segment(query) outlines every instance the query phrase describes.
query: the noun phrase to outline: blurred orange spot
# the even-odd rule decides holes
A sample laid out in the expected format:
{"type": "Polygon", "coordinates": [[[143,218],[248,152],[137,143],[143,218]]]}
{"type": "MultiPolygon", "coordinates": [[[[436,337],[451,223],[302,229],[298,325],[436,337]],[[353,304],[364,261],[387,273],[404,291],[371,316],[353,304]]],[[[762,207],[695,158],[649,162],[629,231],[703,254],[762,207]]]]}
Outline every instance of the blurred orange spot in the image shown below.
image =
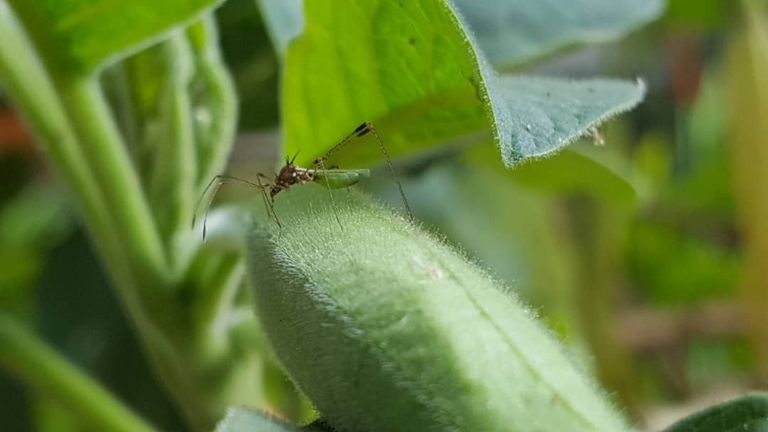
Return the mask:
{"type": "Polygon", "coordinates": [[[13,152],[30,153],[35,151],[31,138],[27,132],[19,116],[11,110],[4,110],[0,112],[0,153],[13,152]]]}

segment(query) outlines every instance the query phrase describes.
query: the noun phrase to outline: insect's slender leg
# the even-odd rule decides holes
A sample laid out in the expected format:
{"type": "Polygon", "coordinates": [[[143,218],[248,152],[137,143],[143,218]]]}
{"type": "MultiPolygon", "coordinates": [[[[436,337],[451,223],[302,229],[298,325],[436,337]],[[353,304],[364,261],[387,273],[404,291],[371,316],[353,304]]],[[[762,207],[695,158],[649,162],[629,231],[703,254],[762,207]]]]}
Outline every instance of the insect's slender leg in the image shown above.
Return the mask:
{"type": "Polygon", "coordinates": [[[363,123],[351,133],[345,137],[330,149],[322,156],[318,158],[313,161],[313,166],[318,166],[325,161],[334,153],[345,146],[349,141],[356,137],[361,136],[359,133],[360,129],[366,124],[363,123]]]}
{"type": "Polygon", "coordinates": [[[392,176],[397,186],[406,211],[411,222],[413,221],[413,216],[407,199],[400,181],[395,170],[388,152],[375,128],[371,122],[365,121],[358,129],[357,136],[361,137],[369,132],[373,135],[383,154],[392,176]]]}
{"type": "Polygon", "coordinates": [[[322,157],[315,159],[312,166],[322,166],[327,159],[334,153],[340,149],[349,142],[352,138],[361,137],[369,133],[373,135],[387,163],[389,169],[398,188],[405,209],[408,215],[409,220],[413,222],[413,217],[411,209],[399,179],[395,170],[388,152],[381,139],[376,129],[370,121],[365,121],[356,128],[353,132],[348,135],[329,150],[322,157]]]}
{"type": "MultiPolygon", "coordinates": [[[[335,203],[328,178],[327,174],[325,172],[324,175],[327,191],[328,189],[329,198],[333,211],[335,217],[337,222],[342,229],[344,228],[340,220],[339,216],[337,212],[335,203]]],[[[320,167],[324,172],[326,171],[323,160],[320,160],[319,163],[320,167]]]]}
{"type": "Polygon", "coordinates": [[[280,229],[282,229],[282,226],[276,214],[274,207],[274,202],[273,198],[267,196],[267,192],[268,186],[261,183],[261,178],[268,182],[272,180],[269,177],[261,173],[257,173],[256,182],[261,186],[262,192],[262,196],[268,216],[273,219],[280,229]]]}
{"type": "Polygon", "coordinates": [[[263,191],[265,187],[259,182],[258,184],[238,177],[221,174],[213,177],[205,188],[196,205],[192,220],[192,228],[194,228],[200,207],[207,195],[208,197],[203,222],[203,234],[202,232],[203,241],[205,241],[207,232],[207,220],[211,204],[222,184],[229,183],[242,184],[251,187],[259,189],[263,191]],[[212,193],[209,193],[212,189],[212,193]]]}

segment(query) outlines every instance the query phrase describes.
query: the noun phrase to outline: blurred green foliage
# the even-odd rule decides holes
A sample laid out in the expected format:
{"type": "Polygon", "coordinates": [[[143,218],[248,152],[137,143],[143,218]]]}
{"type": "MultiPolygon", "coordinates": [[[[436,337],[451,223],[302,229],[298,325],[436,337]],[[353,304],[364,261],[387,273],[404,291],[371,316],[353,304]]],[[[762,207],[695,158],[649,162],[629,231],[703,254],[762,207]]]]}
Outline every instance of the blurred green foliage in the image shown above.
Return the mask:
{"type": "MultiPolygon", "coordinates": [[[[745,323],[721,334],[685,332],[676,328],[655,330],[673,342],[637,346],[625,332],[623,317],[637,310],[683,313],[710,304],[730,307],[739,302],[745,264],[744,235],[738,218],[741,202],[734,190],[726,95],[729,91],[722,73],[722,60],[730,48],[727,44],[744,25],[738,2],[725,0],[671,0],[662,24],[638,32],[625,42],[579,51],[569,61],[534,64],[565,74],[591,68],[624,75],[628,64],[643,64],[649,87],[648,102],[602,132],[607,146],[596,148],[588,138],[573,149],[510,173],[490,168],[488,152],[452,150],[400,164],[404,185],[417,218],[478,261],[530,302],[586,366],[600,371],[602,360],[618,353],[627,361],[626,373],[636,397],[628,397],[624,381],[602,377],[632,415],[649,419],[648,407],[701,394],[725,382],[749,389],[758,366],[745,323]],[[597,319],[607,313],[616,325],[614,339],[596,344],[584,320],[597,319]],[[668,46],[681,37],[688,38],[695,68],[682,72],[674,66],[682,60],[668,46]],[[615,240],[617,252],[609,258],[583,255],[585,244],[615,240]],[[683,100],[674,86],[677,81],[697,83],[692,100],[683,100]],[[609,296],[604,305],[584,305],[596,293],[609,296]],[[583,275],[585,260],[596,260],[590,280],[583,275]],[[600,291],[586,281],[604,280],[600,291]],[[600,218],[583,215],[608,214],[600,218]]],[[[181,417],[148,367],[123,311],[109,289],[88,241],[76,227],[71,196],[56,184],[33,150],[7,150],[0,131],[0,305],[40,331],[42,336],[73,362],[88,371],[135,410],[165,430],[182,429],[181,417]]],[[[276,127],[278,122],[279,60],[268,39],[266,28],[251,0],[230,0],[217,13],[224,58],[231,70],[240,100],[239,132],[276,127]]],[[[26,389],[0,370],[0,430],[78,430],[82,425],[54,401],[26,389]]],[[[299,422],[311,420],[311,409],[271,359],[264,370],[268,410],[299,422]]],[[[389,175],[380,170],[366,187],[396,207],[397,199],[389,175]]],[[[241,166],[271,166],[273,151],[249,161],[247,149],[239,148],[235,156],[241,166]]]]}

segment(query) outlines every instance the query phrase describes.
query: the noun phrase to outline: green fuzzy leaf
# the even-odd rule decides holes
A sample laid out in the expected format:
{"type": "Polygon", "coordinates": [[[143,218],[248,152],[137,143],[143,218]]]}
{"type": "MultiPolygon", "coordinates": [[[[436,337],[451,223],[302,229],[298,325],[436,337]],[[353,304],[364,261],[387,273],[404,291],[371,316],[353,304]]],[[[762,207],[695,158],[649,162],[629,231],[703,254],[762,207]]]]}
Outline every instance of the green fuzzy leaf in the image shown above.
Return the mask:
{"type": "Polygon", "coordinates": [[[569,80],[537,77],[508,77],[500,78],[499,92],[509,114],[502,129],[511,131],[509,139],[501,142],[502,157],[508,165],[531,158],[539,158],[553,153],[575,140],[589,133],[591,129],[613,116],[630,109],[641,101],[645,93],[645,86],[642,81],[632,82],[604,79],[569,80]]]}
{"type": "Polygon", "coordinates": [[[272,419],[258,412],[241,407],[233,407],[228,409],[224,418],[216,427],[215,432],[298,432],[298,429],[292,427],[272,419]]]}
{"type": "MultiPolygon", "coordinates": [[[[605,80],[571,81],[505,77],[499,78],[486,66],[475,45],[449,3],[444,0],[416,0],[408,2],[389,0],[316,0],[306,4],[306,24],[304,33],[289,46],[285,66],[283,114],[287,155],[301,150],[297,162],[305,164],[322,155],[363,121],[372,120],[392,156],[413,156],[449,142],[460,144],[483,142],[493,138],[501,150],[504,163],[509,166],[557,151],[611,115],[629,109],[640,101],[644,93],[642,84],[605,80]]],[[[383,160],[378,148],[370,137],[367,143],[349,144],[345,150],[335,154],[334,164],[350,168],[383,160]]]]}
{"type": "Polygon", "coordinates": [[[8,0],[21,19],[44,58],[63,72],[82,74],[91,73],[109,60],[146,45],[162,34],[189,22],[204,11],[218,4],[223,0],[165,0],[161,1],[147,0],[8,0]]]}
{"type": "Polygon", "coordinates": [[[626,33],[659,16],[664,8],[664,0],[541,0],[533,2],[524,0],[453,0],[477,38],[478,44],[495,66],[509,66],[516,65],[572,44],[602,42],[620,38],[626,33]]]}
{"type": "Polygon", "coordinates": [[[763,432],[768,431],[768,393],[757,393],[742,397],[710,407],[684,419],[667,428],[664,432],[763,432]]]}
{"type": "Polygon", "coordinates": [[[535,320],[532,314],[510,293],[459,254],[406,221],[389,213],[357,193],[333,193],[333,203],[329,203],[326,190],[310,184],[279,196],[276,210],[283,227],[258,217],[250,239],[248,262],[255,288],[258,313],[279,360],[332,427],[343,430],[443,431],[447,430],[488,431],[622,431],[628,429],[589,381],[579,372],[556,341],[535,320]]]}

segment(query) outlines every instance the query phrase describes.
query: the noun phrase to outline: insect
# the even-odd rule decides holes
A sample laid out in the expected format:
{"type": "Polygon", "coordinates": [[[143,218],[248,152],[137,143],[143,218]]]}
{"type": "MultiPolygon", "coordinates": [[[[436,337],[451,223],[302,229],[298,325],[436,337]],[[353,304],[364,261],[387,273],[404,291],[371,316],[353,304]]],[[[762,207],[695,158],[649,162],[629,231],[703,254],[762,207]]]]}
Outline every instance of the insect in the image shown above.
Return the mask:
{"type": "MultiPolygon", "coordinates": [[[[205,239],[208,210],[213,199],[220,186],[228,181],[246,185],[260,190],[269,215],[281,227],[280,221],[274,209],[274,199],[277,194],[294,186],[310,182],[314,182],[324,186],[328,189],[330,201],[333,202],[332,189],[347,188],[370,176],[370,169],[340,169],[333,167],[326,169],[325,163],[331,155],[341,149],[353,139],[362,137],[370,133],[375,139],[385,159],[396,184],[409,220],[413,220],[412,213],[403,189],[390,158],[388,152],[375,128],[371,122],[366,121],[359,126],[322,156],[314,160],[309,169],[298,166],[294,163],[298,153],[291,158],[286,158],[285,164],[272,178],[262,173],[257,173],[254,181],[227,175],[216,175],[208,184],[204,190],[196,208],[198,208],[206,196],[213,190],[208,201],[203,223],[203,239],[205,239]]],[[[337,222],[341,225],[339,218],[334,209],[337,222]]],[[[192,222],[194,228],[197,211],[192,222]]]]}

